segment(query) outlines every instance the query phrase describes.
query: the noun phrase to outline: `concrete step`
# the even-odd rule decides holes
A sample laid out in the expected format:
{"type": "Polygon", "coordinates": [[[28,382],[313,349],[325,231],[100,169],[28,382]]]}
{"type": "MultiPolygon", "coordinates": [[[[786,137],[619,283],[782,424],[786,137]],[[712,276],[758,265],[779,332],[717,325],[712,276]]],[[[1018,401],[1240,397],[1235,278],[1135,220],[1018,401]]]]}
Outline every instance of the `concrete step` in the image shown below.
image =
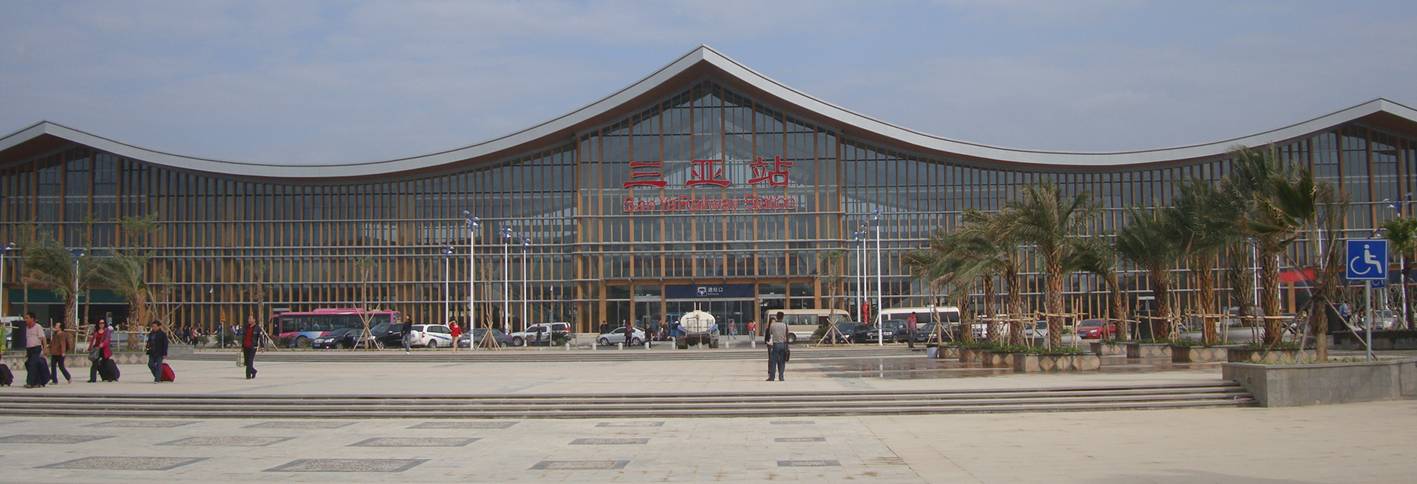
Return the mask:
{"type": "Polygon", "coordinates": [[[440,417],[486,418],[639,417],[838,415],[873,414],[1097,410],[1238,406],[1253,405],[1253,397],[1235,384],[1220,383],[1204,385],[1144,385],[1133,387],[1086,387],[1082,388],[889,392],[842,392],[687,394],[579,395],[356,396],[342,395],[184,395],[0,393],[0,415],[62,415],[218,418],[427,418],[431,414],[440,417]]]}
{"type": "Polygon", "coordinates": [[[1238,398],[1233,400],[1175,400],[1140,402],[1108,402],[977,406],[941,405],[921,407],[898,407],[884,406],[857,408],[823,407],[808,407],[771,410],[753,408],[745,409],[682,409],[645,411],[599,410],[560,410],[440,411],[435,414],[417,409],[404,409],[400,411],[330,412],[305,410],[295,411],[198,411],[179,409],[127,410],[85,409],[6,409],[0,415],[15,416],[54,416],[178,418],[349,419],[393,418],[403,419],[496,418],[637,418],[736,417],[782,417],[916,414],[949,414],[1133,410],[1253,406],[1252,400],[1238,398]]]}
{"type": "MultiPolygon", "coordinates": [[[[673,350],[661,349],[593,350],[581,349],[567,350],[556,348],[461,351],[439,350],[419,350],[407,353],[397,350],[368,351],[334,350],[283,350],[259,353],[257,362],[418,362],[422,363],[443,362],[498,362],[503,361],[526,362],[573,361],[680,361],[766,359],[766,349],[760,345],[757,349],[740,348],[709,350],[673,350]]],[[[904,346],[862,348],[842,347],[794,347],[792,359],[817,359],[924,356],[923,346],[914,351],[904,346]]],[[[171,359],[205,361],[235,361],[237,353],[233,351],[200,351],[189,354],[172,356],[171,359]]]]}

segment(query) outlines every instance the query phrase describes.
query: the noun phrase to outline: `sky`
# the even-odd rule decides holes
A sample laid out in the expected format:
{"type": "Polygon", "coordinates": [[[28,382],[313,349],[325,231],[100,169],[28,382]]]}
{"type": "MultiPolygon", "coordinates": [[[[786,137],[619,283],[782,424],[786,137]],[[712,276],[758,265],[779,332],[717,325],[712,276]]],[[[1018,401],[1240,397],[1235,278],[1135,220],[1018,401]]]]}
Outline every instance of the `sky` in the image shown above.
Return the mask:
{"type": "Polygon", "coordinates": [[[337,1],[9,1],[0,8],[0,136],[46,120],[158,151],[225,160],[285,164],[363,162],[418,155],[476,144],[556,117],[622,89],[703,43],[797,90],[884,121],[947,138],[1014,148],[1089,151],[1148,149],[1216,141],[1285,126],[1380,97],[1417,107],[1417,1],[1192,1],[1092,0],[667,1],[379,2],[337,1]]]}

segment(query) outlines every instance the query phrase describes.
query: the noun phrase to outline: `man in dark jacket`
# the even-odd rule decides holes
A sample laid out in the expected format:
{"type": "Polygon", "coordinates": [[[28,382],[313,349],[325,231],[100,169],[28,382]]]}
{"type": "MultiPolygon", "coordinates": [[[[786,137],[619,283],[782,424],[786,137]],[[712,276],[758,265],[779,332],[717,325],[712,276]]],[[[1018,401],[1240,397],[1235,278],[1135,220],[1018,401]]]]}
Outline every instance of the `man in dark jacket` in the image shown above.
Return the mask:
{"type": "Polygon", "coordinates": [[[412,327],[413,326],[411,321],[405,321],[401,326],[401,337],[403,348],[407,354],[410,352],[411,345],[412,327]]]}
{"type": "Polygon", "coordinates": [[[168,349],[168,339],[166,333],[163,331],[161,323],[154,321],[150,323],[147,344],[148,366],[153,374],[155,383],[161,382],[161,368],[168,349]]]}

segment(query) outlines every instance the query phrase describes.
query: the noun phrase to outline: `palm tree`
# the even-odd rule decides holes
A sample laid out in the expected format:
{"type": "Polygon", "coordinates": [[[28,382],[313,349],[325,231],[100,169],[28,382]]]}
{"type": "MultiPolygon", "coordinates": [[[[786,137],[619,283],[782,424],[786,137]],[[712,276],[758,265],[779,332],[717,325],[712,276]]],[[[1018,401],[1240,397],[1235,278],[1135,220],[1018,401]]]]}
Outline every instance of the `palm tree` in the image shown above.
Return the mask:
{"type": "Polygon", "coordinates": [[[1173,232],[1183,260],[1197,281],[1198,301],[1198,310],[1201,314],[1203,341],[1205,345],[1217,344],[1218,334],[1210,316],[1217,313],[1215,283],[1211,272],[1218,260],[1222,249],[1235,241],[1237,232],[1233,223],[1238,217],[1229,209],[1234,206],[1226,202],[1219,189],[1208,181],[1192,180],[1179,186],[1180,193],[1172,207],[1162,213],[1170,219],[1166,224],[1173,232]]]}
{"type": "Polygon", "coordinates": [[[1240,212],[1244,231],[1254,238],[1257,249],[1263,313],[1266,317],[1264,341],[1266,346],[1277,345],[1282,339],[1282,321],[1276,317],[1280,312],[1278,279],[1279,257],[1298,236],[1301,230],[1313,223],[1318,211],[1318,194],[1312,174],[1307,169],[1284,168],[1278,164],[1271,150],[1242,149],[1233,151],[1232,192],[1246,210],[1240,212]]]}
{"type": "Polygon", "coordinates": [[[1080,193],[1065,198],[1056,186],[1050,182],[1026,187],[1020,200],[1010,203],[1006,209],[1012,211],[1015,234],[1020,242],[1033,245],[1042,260],[1045,277],[1045,307],[1048,314],[1049,328],[1048,346],[1053,347],[1061,344],[1064,305],[1063,296],[1063,284],[1071,254],[1076,245],[1072,239],[1082,234],[1085,223],[1094,211],[1087,193],[1080,193]]]}
{"type": "Polygon", "coordinates": [[[1128,325],[1127,310],[1120,286],[1116,263],[1117,259],[1117,251],[1115,247],[1098,239],[1093,238],[1079,242],[1072,255],[1072,260],[1069,265],[1081,271],[1091,273],[1103,279],[1108,288],[1109,294],[1109,302],[1111,317],[1117,322],[1119,331],[1118,338],[1122,340],[1130,340],[1130,329],[1128,325]]]}
{"type": "Polygon", "coordinates": [[[39,237],[34,245],[23,252],[23,271],[21,277],[28,284],[51,290],[58,298],[65,301],[66,311],[72,313],[68,319],[70,327],[76,327],[79,323],[77,311],[73,311],[77,296],[87,287],[92,269],[86,261],[90,259],[87,253],[79,258],[79,271],[76,284],[74,255],[45,233],[39,237]]]}
{"type": "Polygon", "coordinates": [[[1116,252],[1143,270],[1148,274],[1151,284],[1151,290],[1156,302],[1156,313],[1151,316],[1150,324],[1152,339],[1160,339],[1156,336],[1163,333],[1162,328],[1170,320],[1169,277],[1167,270],[1179,255],[1180,249],[1173,235],[1173,231],[1163,217],[1154,213],[1133,209],[1129,215],[1129,223],[1116,234],[1116,252]]]}
{"type": "MultiPolygon", "coordinates": [[[[1019,253],[1015,214],[1009,209],[991,214],[972,209],[964,213],[965,227],[957,234],[957,242],[963,258],[983,276],[986,292],[986,313],[998,318],[990,303],[994,296],[992,277],[996,274],[1000,276],[1008,293],[1005,311],[1009,318],[1009,344],[1023,344],[1023,327],[1018,320],[1023,313],[1022,304],[1021,258],[1019,253]]],[[[998,335],[996,318],[989,321],[989,335],[998,335]]]]}
{"type": "MultiPolygon", "coordinates": [[[[1407,303],[1408,299],[1406,278],[1407,270],[1406,265],[1414,249],[1417,249],[1417,219],[1401,217],[1389,220],[1381,225],[1385,238],[1390,241],[1393,253],[1400,256],[1400,272],[1401,276],[1399,288],[1402,303],[1404,307],[1403,316],[1407,319],[1407,303]]],[[[1402,325],[1410,327],[1410,321],[1404,320],[1402,325]]]]}
{"type": "MultiPolygon", "coordinates": [[[[1315,350],[1317,361],[1324,362],[1328,357],[1327,335],[1328,331],[1328,308],[1339,299],[1347,283],[1344,277],[1345,263],[1343,251],[1340,250],[1343,240],[1337,236],[1326,238],[1318,249],[1316,277],[1311,289],[1308,307],[1311,333],[1315,338],[1315,350]]],[[[1320,208],[1314,228],[1333,234],[1341,233],[1343,222],[1343,214],[1347,212],[1348,202],[1330,184],[1322,183],[1316,187],[1320,208]]]]}
{"type": "Polygon", "coordinates": [[[126,247],[118,249],[113,256],[101,259],[94,267],[92,277],[94,284],[111,289],[128,300],[130,308],[129,320],[143,322],[150,321],[150,313],[154,312],[150,306],[153,296],[149,283],[148,267],[151,256],[150,252],[139,249],[156,227],[156,213],[141,217],[124,217],[119,221],[126,247]]]}
{"type": "MultiPolygon", "coordinates": [[[[913,275],[927,281],[931,288],[951,288],[950,294],[958,303],[962,314],[967,315],[973,314],[968,309],[968,288],[971,283],[980,277],[983,266],[971,263],[971,255],[965,249],[965,244],[960,243],[961,236],[941,227],[928,240],[927,247],[909,252],[903,258],[903,263],[913,275]]],[[[972,326],[966,321],[962,323],[959,339],[965,342],[973,342],[972,326]]],[[[992,291],[991,286],[986,285],[986,304],[992,291]]]]}

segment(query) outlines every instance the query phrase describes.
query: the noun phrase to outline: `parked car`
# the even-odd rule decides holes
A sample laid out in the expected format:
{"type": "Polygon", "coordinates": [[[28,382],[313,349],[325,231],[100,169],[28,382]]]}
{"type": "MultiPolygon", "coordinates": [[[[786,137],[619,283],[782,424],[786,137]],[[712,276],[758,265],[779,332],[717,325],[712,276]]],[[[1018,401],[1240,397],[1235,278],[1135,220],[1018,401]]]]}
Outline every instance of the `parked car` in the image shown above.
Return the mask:
{"type": "Polygon", "coordinates": [[[1076,331],[1079,336],[1084,339],[1104,339],[1113,336],[1116,332],[1116,326],[1100,319],[1087,319],[1078,323],[1076,327],[1076,331]]]}
{"type": "Polygon", "coordinates": [[[512,346],[522,346],[525,342],[533,345],[540,344],[550,344],[556,334],[568,335],[572,326],[567,322],[554,322],[547,324],[539,323],[531,325],[524,331],[513,332],[509,334],[512,346]]]}
{"type": "Polygon", "coordinates": [[[910,336],[907,330],[907,322],[903,320],[892,319],[883,322],[879,332],[875,326],[866,325],[856,328],[852,335],[852,341],[869,343],[881,340],[888,342],[905,342],[910,336]]]}
{"type": "Polygon", "coordinates": [[[843,343],[852,343],[852,335],[861,324],[854,322],[842,320],[835,324],[838,334],[837,336],[828,340],[828,342],[840,344],[843,343]]]}
{"type": "Polygon", "coordinates": [[[357,338],[364,328],[360,327],[358,328],[343,328],[330,331],[312,341],[312,348],[317,349],[353,348],[357,338]]]}
{"type": "MultiPolygon", "coordinates": [[[[596,340],[599,345],[607,346],[619,343],[626,343],[625,327],[620,327],[598,336],[596,340]]],[[[642,344],[645,340],[645,334],[643,330],[635,328],[629,338],[628,344],[634,346],[642,344]]]]}
{"type": "MultiPolygon", "coordinates": [[[[1384,309],[1382,310],[1374,310],[1373,315],[1374,315],[1372,327],[1374,331],[1383,331],[1401,328],[1402,326],[1400,315],[1391,310],[1384,309]]],[[[1365,319],[1359,319],[1364,322],[1359,324],[1359,329],[1365,331],[1368,326],[1365,319]]]]}
{"type": "MultiPolygon", "coordinates": [[[[936,323],[932,322],[919,323],[916,330],[912,336],[913,340],[918,343],[927,343],[934,334],[936,330],[936,323]]],[[[948,340],[949,335],[941,334],[942,337],[948,340]]]]}
{"type": "Polygon", "coordinates": [[[1047,338],[1049,333],[1048,326],[1047,320],[1024,324],[1024,337],[1032,339],[1047,338]]]}
{"type": "Polygon", "coordinates": [[[416,324],[412,326],[411,346],[418,347],[425,347],[435,349],[439,347],[451,347],[453,340],[451,334],[451,329],[445,325],[422,325],[416,324]]]}
{"type": "MultiPolygon", "coordinates": [[[[458,338],[457,342],[458,348],[470,348],[473,343],[473,337],[480,344],[489,328],[477,328],[472,334],[464,333],[458,338]]],[[[511,345],[512,340],[510,336],[500,330],[501,329],[491,328],[493,338],[501,345],[511,345]]]]}

